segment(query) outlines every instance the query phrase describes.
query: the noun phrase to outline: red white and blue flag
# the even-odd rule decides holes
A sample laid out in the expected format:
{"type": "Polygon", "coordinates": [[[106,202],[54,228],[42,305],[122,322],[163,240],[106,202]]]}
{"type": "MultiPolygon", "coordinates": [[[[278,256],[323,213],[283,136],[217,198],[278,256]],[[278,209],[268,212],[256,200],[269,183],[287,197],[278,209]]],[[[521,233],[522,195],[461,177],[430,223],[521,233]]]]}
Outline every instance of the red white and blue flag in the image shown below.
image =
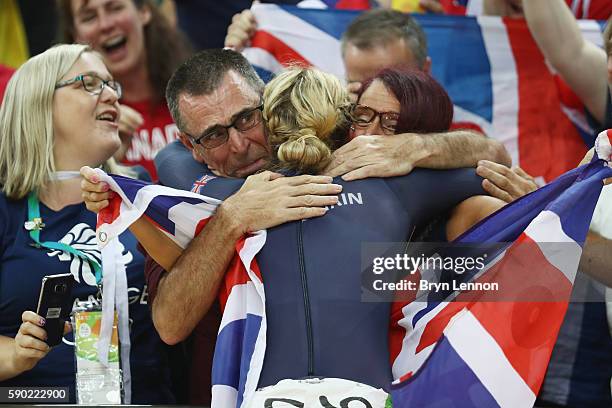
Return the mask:
{"type": "MultiPolygon", "coordinates": [[[[607,20],[612,14],[612,3],[608,0],[564,0],[574,15],[578,19],[588,19],[607,20]]],[[[458,15],[480,15],[484,14],[484,0],[439,0],[445,14],[458,15]]],[[[401,4],[410,2],[400,0],[391,2],[395,8],[405,11],[401,4]],[[395,7],[397,2],[400,7],[395,7]]]]}
{"type": "MultiPolygon", "coordinates": [[[[568,97],[567,93],[546,63],[523,20],[504,19],[493,17],[469,17],[414,15],[427,34],[433,75],[446,89],[455,105],[455,123],[481,129],[485,134],[502,142],[512,157],[513,163],[521,166],[526,172],[547,182],[576,166],[596,136],[588,125],[581,105],[576,104],[577,98],[568,97]]],[[[259,25],[259,30],[244,53],[265,80],[288,64],[296,62],[315,66],[344,79],[345,74],[340,51],[340,39],[347,26],[360,12],[336,10],[316,10],[260,3],[252,8],[259,25]]],[[[587,39],[602,46],[602,26],[595,21],[580,21],[580,26],[587,39]]]]}
{"type": "MultiPolygon", "coordinates": [[[[475,299],[463,300],[460,295],[445,302],[414,302],[405,306],[393,317],[403,332],[399,338],[391,336],[394,376],[397,380],[391,389],[395,406],[439,406],[449,401],[462,402],[457,406],[531,407],[542,381],[556,335],[564,315],[566,302],[491,302],[475,299]]],[[[603,160],[595,160],[589,164],[573,170],[539,190],[512,203],[483,221],[459,238],[458,242],[512,242],[473,279],[503,281],[507,275],[529,274],[524,287],[512,287],[520,293],[554,277],[556,292],[567,293],[571,290],[581,250],[602,185],[601,179],[612,177],[612,171],[603,160]],[[541,243],[566,243],[576,251],[552,252],[541,243]],[[540,250],[524,254],[516,245],[530,241],[540,250]],[[536,279],[543,274],[546,280],[536,279]]],[[[223,313],[213,364],[213,407],[241,407],[256,390],[264,358],[266,325],[264,283],[255,257],[265,243],[266,231],[260,231],[239,241],[236,246],[236,254],[220,291],[223,313]]],[[[202,195],[100,173],[101,180],[107,182],[118,195],[98,217],[97,237],[103,246],[144,215],[183,248],[200,232],[220,202],[202,195]]],[[[610,160],[612,131],[606,131],[597,139],[600,156],[610,160]]]]}
{"type": "MultiPolygon", "coordinates": [[[[230,265],[219,292],[223,315],[218,334],[213,364],[212,407],[240,407],[245,396],[252,395],[256,388],[264,357],[266,325],[265,312],[265,295],[260,272],[254,257],[264,245],[266,238],[266,230],[242,238],[236,245],[236,254],[230,265]]],[[[192,192],[182,191],[159,185],[152,185],[122,176],[110,176],[97,169],[101,180],[106,182],[118,194],[98,216],[97,237],[103,247],[143,215],[150,220],[171,239],[183,249],[202,230],[221,201],[192,192]]]]}
{"type": "MultiPolygon", "coordinates": [[[[599,160],[566,173],[550,184],[513,202],[472,228],[456,240],[457,244],[478,243],[481,248],[488,244],[508,242],[470,281],[475,282],[497,282],[501,289],[496,293],[457,292],[441,303],[434,292],[424,301],[414,301],[394,310],[391,321],[390,345],[394,378],[398,378],[392,388],[393,401],[402,401],[400,406],[515,407],[532,407],[540,389],[557,335],[563,320],[592,214],[601,191],[602,179],[610,176],[612,170],[599,160]]],[[[610,160],[612,130],[607,130],[596,140],[600,157],[610,160]]]]}

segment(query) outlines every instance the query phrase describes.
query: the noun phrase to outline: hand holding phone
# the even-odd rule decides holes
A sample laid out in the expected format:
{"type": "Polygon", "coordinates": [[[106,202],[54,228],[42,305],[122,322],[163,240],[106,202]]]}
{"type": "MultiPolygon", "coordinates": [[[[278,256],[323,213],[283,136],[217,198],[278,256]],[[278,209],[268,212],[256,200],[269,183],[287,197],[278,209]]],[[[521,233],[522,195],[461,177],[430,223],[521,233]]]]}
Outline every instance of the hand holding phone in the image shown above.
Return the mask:
{"type": "Polygon", "coordinates": [[[51,348],[45,343],[46,333],[42,327],[44,324],[44,320],[32,311],[25,311],[22,315],[22,322],[16,335],[14,344],[15,348],[15,359],[14,359],[16,374],[32,369],[37,364],[39,360],[46,356],[51,348]]]}
{"type": "Polygon", "coordinates": [[[51,347],[60,344],[64,330],[64,323],[68,318],[72,308],[72,300],[71,291],[74,280],[71,273],[65,274],[51,275],[43,277],[37,310],[37,314],[45,319],[44,329],[47,335],[46,343],[51,347]]]}

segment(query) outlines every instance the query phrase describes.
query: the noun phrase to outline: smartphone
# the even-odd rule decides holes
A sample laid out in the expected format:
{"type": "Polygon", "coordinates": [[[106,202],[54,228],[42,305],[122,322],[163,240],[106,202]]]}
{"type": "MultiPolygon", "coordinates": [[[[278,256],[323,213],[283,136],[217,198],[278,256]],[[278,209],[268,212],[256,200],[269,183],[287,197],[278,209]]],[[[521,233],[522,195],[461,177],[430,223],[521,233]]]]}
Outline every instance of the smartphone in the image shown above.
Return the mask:
{"type": "Polygon", "coordinates": [[[46,320],[44,328],[47,333],[47,338],[46,343],[50,346],[58,345],[63,337],[64,325],[68,318],[72,308],[72,299],[71,292],[74,279],[71,273],[43,276],[37,309],[37,314],[46,320]]]}

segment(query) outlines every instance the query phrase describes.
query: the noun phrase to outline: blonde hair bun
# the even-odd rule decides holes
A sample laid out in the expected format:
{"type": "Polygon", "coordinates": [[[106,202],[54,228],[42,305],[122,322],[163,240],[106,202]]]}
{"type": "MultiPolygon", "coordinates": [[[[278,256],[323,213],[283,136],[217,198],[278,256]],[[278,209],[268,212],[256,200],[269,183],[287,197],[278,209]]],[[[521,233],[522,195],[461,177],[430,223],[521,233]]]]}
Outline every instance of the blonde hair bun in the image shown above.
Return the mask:
{"type": "Polygon", "coordinates": [[[264,93],[264,106],[263,115],[266,120],[268,135],[268,142],[277,154],[278,163],[282,169],[294,170],[300,173],[317,173],[324,169],[331,160],[331,148],[334,142],[333,135],[348,127],[345,111],[349,103],[349,98],[344,86],[336,77],[314,68],[292,67],[278,74],[266,87],[264,93]]]}
{"type": "Polygon", "coordinates": [[[287,164],[289,168],[294,168],[301,171],[311,171],[317,173],[324,169],[331,159],[331,151],[327,144],[318,137],[313,129],[302,129],[298,137],[289,139],[280,145],[277,151],[279,162],[287,164]]]}

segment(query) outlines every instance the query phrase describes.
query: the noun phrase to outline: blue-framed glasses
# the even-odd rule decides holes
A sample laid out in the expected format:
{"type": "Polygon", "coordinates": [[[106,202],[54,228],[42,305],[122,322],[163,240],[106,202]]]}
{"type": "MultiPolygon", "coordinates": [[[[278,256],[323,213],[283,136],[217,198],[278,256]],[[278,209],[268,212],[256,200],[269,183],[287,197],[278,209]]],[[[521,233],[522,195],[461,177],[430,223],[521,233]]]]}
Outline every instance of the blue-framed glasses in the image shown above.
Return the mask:
{"type": "Polygon", "coordinates": [[[80,81],[84,89],[88,92],[95,95],[99,95],[103,90],[104,86],[107,86],[114,90],[117,94],[118,98],[121,98],[122,94],[122,90],[121,86],[117,81],[113,80],[105,80],[95,75],[91,74],[82,74],[71,79],[64,81],[59,82],[55,85],[55,89],[67,86],[80,81]]]}

